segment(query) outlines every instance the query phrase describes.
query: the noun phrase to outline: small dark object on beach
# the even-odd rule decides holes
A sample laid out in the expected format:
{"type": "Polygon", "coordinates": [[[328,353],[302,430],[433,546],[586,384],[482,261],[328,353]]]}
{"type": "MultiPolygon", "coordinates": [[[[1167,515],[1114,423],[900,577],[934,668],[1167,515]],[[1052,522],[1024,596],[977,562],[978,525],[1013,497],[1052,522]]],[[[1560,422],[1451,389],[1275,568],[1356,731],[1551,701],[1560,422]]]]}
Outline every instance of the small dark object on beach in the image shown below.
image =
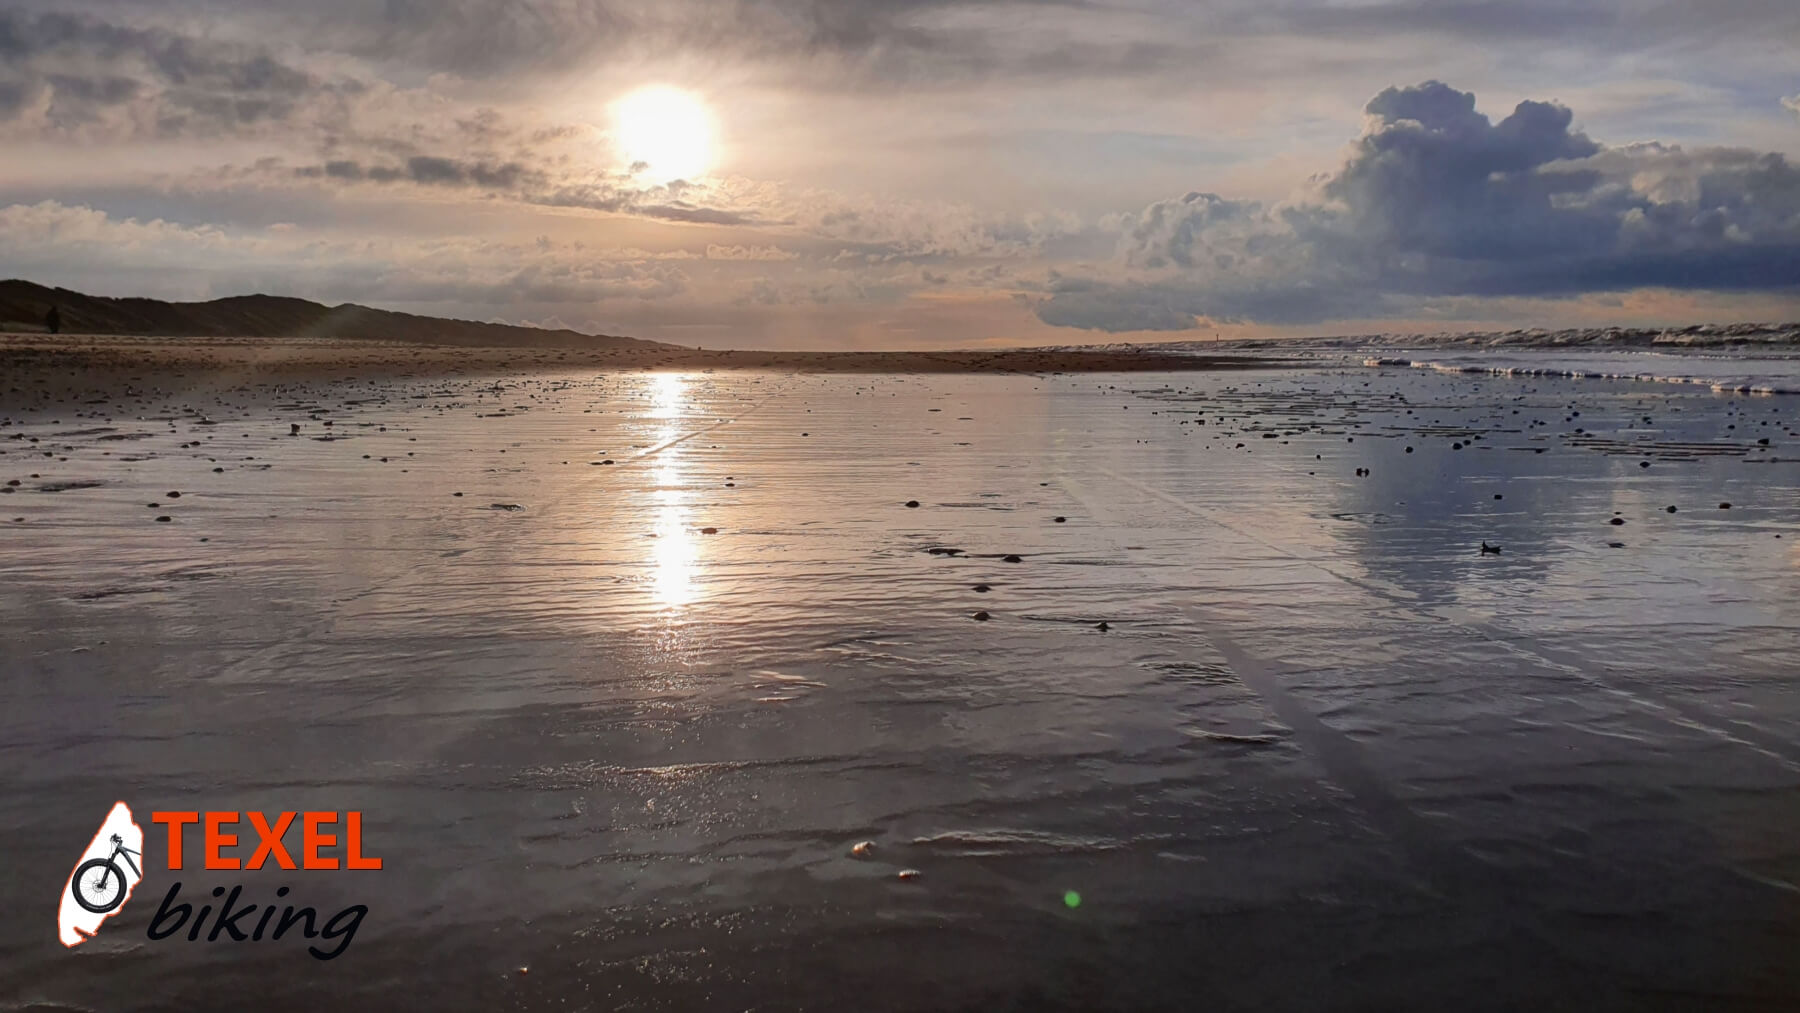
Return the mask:
{"type": "Polygon", "coordinates": [[[1066,523],[1066,517],[1062,516],[1057,516],[1053,518],[1055,523],[1066,523]]]}
{"type": "Polygon", "coordinates": [[[1002,557],[1004,562],[1013,563],[1018,563],[1022,562],[1022,558],[1018,555],[1014,554],[1010,554],[1002,557]]]}
{"type": "Polygon", "coordinates": [[[300,429],[300,425],[296,423],[290,423],[290,436],[298,435],[300,429]]]}
{"type": "Polygon", "coordinates": [[[225,470],[221,467],[216,467],[211,470],[215,473],[221,473],[225,470]]]}
{"type": "Polygon", "coordinates": [[[1608,545],[1611,548],[1621,548],[1625,547],[1623,542],[1609,542],[1608,545]]]}
{"type": "Polygon", "coordinates": [[[1453,450],[1459,450],[1463,448],[1463,444],[1460,442],[1453,442],[1452,447],[1453,450]]]}
{"type": "Polygon", "coordinates": [[[715,527],[705,527],[699,530],[703,534],[716,534],[719,530],[715,527]]]}
{"type": "Polygon", "coordinates": [[[1110,628],[1109,623],[1102,621],[1096,625],[1096,629],[1101,632],[1107,632],[1110,628]]]}
{"type": "Polygon", "coordinates": [[[988,621],[991,617],[989,613],[985,611],[978,611],[971,617],[976,621],[983,622],[988,621]]]}
{"type": "Polygon", "coordinates": [[[1495,493],[1493,496],[1493,500],[1503,500],[1503,495],[1499,493],[1495,493]]]}
{"type": "Polygon", "coordinates": [[[1501,553],[1502,547],[1498,545],[1490,545],[1483,540],[1480,546],[1480,554],[1492,554],[1497,555],[1501,553]]]}
{"type": "Polygon", "coordinates": [[[973,586],[973,590],[978,593],[986,593],[991,590],[990,586],[986,584],[977,584],[973,586]]]}
{"type": "Polygon", "coordinates": [[[960,548],[937,546],[927,549],[928,553],[935,555],[955,556],[962,552],[960,548]]]}
{"type": "Polygon", "coordinates": [[[1719,505],[1719,509],[1725,510],[1726,509],[1731,509],[1731,504],[1728,502],[1721,502],[1719,505]]]}
{"type": "Polygon", "coordinates": [[[1677,512],[1677,506],[1671,505],[1666,508],[1666,512],[1672,514],[1677,512]]]}
{"type": "Polygon", "coordinates": [[[169,491],[166,495],[167,498],[176,499],[181,497],[181,493],[178,491],[169,491]]]}
{"type": "Polygon", "coordinates": [[[904,505],[908,508],[918,508],[920,505],[919,501],[915,500],[908,500],[904,505]]]}
{"type": "Polygon", "coordinates": [[[512,512],[520,511],[524,508],[520,504],[498,503],[491,503],[490,509],[512,512]]]}
{"type": "Polygon", "coordinates": [[[452,493],[453,497],[462,497],[463,493],[459,491],[452,493]]]}
{"type": "Polygon", "coordinates": [[[1410,454],[1414,452],[1414,449],[1410,446],[1406,446],[1404,452],[1410,454]]]}
{"type": "Polygon", "coordinates": [[[168,515],[161,515],[155,518],[155,522],[172,522],[172,517],[168,515]]]}
{"type": "Polygon", "coordinates": [[[1609,520],[1610,524],[1614,526],[1622,526],[1626,521],[1620,517],[1614,517],[1609,520]]]}
{"type": "Polygon", "coordinates": [[[1640,461],[1640,468],[1646,469],[1650,467],[1650,462],[1646,460],[1644,461],[1640,461]]]}

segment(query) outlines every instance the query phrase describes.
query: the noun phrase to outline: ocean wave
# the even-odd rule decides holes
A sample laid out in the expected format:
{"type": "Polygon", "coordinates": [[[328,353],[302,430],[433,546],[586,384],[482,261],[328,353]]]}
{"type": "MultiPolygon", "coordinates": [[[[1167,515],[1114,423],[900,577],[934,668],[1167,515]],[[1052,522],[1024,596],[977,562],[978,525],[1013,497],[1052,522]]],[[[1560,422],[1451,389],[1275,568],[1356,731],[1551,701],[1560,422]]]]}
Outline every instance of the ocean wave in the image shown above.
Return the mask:
{"type": "Polygon", "coordinates": [[[1656,383],[1701,385],[1720,393],[1738,393],[1759,395],[1800,394],[1800,376],[1768,377],[1711,377],[1620,369],[1597,368],[1560,363],[1528,364],[1484,362],[1472,361],[1464,362],[1385,356],[1372,356],[1363,359],[1362,365],[1372,367],[1406,367],[1448,373],[1507,376],[1621,380],[1656,383]]]}

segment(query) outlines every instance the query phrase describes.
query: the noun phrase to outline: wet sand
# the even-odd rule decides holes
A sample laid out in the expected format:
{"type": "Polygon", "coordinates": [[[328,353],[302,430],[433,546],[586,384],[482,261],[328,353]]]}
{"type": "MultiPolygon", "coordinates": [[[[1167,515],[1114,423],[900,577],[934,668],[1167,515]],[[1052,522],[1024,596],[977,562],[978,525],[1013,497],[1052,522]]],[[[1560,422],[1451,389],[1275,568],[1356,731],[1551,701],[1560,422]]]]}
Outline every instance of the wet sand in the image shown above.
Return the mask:
{"type": "Polygon", "coordinates": [[[1800,1003],[1800,514],[1799,400],[1646,385],[1339,368],[1067,376],[811,375],[796,371],[599,371],[525,360],[417,374],[396,351],[392,371],[210,375],[204,384],[161,369],[94,398],[73,395],[103,373],[10,374],[0,410],[0,581],[0,751],[9,774],[0,843],[15,872],[1,884],[0,988],[21,1003],[69,1007],[824,1009],[1779,1009],[1800,1003]],[[193,873],[186,890],[291,884],[324,912],[363,902],[371,913],[342,958],[317,963],[299,945],[145,940],[166,869],[91,943],[67,953],[54,940],[55,891],[100,814],[121,796],[138,809],[361,809],[384,871],[357,876],[193,873]]]}

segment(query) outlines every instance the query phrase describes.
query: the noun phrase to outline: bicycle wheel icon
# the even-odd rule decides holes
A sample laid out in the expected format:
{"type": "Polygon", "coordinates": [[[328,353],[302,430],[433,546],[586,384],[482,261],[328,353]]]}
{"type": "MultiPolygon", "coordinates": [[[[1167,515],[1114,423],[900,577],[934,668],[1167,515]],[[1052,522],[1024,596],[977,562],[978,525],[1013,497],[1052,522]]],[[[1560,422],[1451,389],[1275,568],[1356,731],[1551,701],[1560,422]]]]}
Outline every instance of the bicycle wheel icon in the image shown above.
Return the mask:
{"type": "Polygon", "coordinates": [[[96,913],[106,913],[119,906],[124,899],[126,881],[123,871],[109,859],[96,858],[83,863],[77,870],[71,884],[71,890],[76,901],[86,910],[96,913]]]}
{"type": "Polygon", "coordinates": [[[78,867],[71,881],[70,888],[76,902],[89,912],[104,914],[118,907],[125,899],[127,883],[124,871],[116,863],[122,858],[133,871],[141,874],[131,856],[137,852],[125,846],[120,835],[115,834],[110,838],[114,848],[110,857],[89,859],[78,867]]]}

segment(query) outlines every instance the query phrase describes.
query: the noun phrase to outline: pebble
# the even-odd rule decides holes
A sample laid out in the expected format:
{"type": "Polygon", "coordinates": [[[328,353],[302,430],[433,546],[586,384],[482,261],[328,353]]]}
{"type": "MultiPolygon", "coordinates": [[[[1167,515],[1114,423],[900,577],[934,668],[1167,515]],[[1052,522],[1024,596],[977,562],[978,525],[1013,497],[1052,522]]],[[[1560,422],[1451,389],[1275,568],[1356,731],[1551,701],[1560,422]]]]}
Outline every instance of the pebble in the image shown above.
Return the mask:
{"type": "Polygon", "coordinates": [[[1009,554],[1002,557],[1004,562],[1013,563],[1021,563],[1023,558],[1015,554],[1009,554]]]}
{"type": "Polygon", "coordinates": [[[920,505],[919,501],[915,500],[908,500],[904,505],[908,508],[918,508],[920,505]]]}
{"type": "Polygon", "coordinates": [[[977,584],[973,586],[973,590],[978,593],[986,593],[991,590],[990,586],[986,584],[977,584]]]}
{"type": "Polygon", "coordinates": [[[985,611],[978,611],[971,616],[975,621],[982,622],[988,621],[991,617],[989,613],[985,611]]]}

